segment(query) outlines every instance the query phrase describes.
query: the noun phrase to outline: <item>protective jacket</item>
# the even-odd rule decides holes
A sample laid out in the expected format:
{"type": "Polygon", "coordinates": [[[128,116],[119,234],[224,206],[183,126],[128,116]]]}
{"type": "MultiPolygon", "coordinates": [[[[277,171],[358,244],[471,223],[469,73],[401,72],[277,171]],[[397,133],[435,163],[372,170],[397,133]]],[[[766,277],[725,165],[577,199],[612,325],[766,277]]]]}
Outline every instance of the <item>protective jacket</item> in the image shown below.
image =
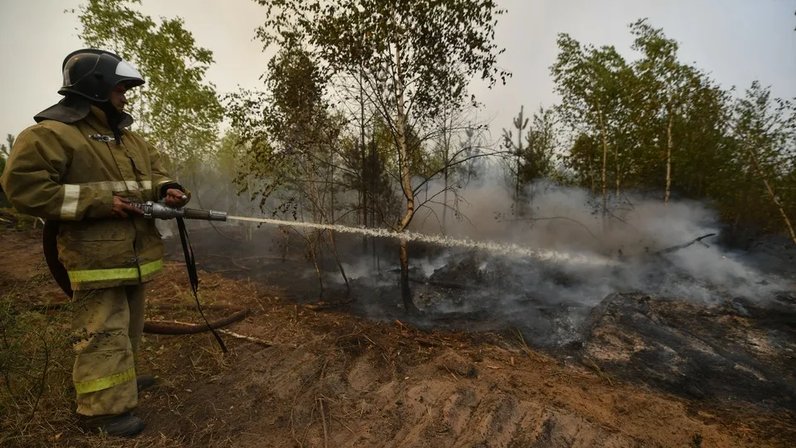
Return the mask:
{"type": "Polygon", "coordinates": [[[20,212],[59,222],[57,238],[59,259],[66,269],[73,291],[136,284],[149,279],[162,268],[163,246],[153,221],[138,217],[123,219],[112,217],[111,212],[114,194],[135,201],[159,200],[167,188],[178,186],[164,171],[159,153],[135,133],[123,128],[118,143],[108,124],[105,113],[97,106],[86,106],[85,112],[61,119],[49,119],[44,112],[36,118],[43,120],[18,134],[1,182],[9,200],[20,212]]]}

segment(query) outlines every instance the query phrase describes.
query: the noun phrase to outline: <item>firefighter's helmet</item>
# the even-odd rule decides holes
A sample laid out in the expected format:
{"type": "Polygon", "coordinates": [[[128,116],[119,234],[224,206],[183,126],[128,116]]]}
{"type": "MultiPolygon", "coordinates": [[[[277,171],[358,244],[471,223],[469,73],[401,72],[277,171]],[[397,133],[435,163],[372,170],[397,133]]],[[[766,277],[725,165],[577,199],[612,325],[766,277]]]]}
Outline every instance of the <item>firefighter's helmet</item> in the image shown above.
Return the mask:
{"type": "Polygon", "coordinates": [[[62,66],[63,72],[63,85],[58,93],[64,95],[71,93],[76,94],[95,102],[103,102],[109,100],[111,92],[118,84],[122,83],[129,88],[142,85],[145,81],[137,69],[114,53],[96,49],[81,49],[71,53],[65,58],[62,66]]]}

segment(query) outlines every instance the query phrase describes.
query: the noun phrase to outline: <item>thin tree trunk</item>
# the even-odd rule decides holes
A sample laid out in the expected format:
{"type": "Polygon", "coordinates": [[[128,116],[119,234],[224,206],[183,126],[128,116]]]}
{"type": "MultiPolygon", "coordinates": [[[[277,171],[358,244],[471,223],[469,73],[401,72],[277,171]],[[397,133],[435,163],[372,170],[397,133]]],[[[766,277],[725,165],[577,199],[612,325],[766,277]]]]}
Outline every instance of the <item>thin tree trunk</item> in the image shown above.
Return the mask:
{"type": "Polygon", "coordinates": [[[412,314],[418,313],[419,311],[414,303],[409,286],[409,264],[408,241],[402,238],[400,241],[399,255],[401,271],[400,281],[401,287],[401,295],[404,306],[405,312],[412,314]]]}
{"type": "Polygon", "coordinates": [[[607,213],[607,162],[608,150],[607,139],[605,133],[605,129],[603,115],[601,109],[598,113],[601,137],[603,150],[602,159],[601,177],[602,209],[602,214],[604,218],[607,213]]]}
{"type": "Polygon", "coordinates": [[[673,121],[673,114],[669,111],[667,130],[667,142],[666,165],[665,195],[664,202],[667,205],[670,199],[672,178],[671,179],[672,165],[673,139],[672,133],[673,121]]]}
{"type": "Polygon", "coordinates": [[[336,204],[335,203],[335,192],[336,188],[334,180],[334,173],[335,169],[334,160],[334,154],[331,154],[332,162],[330,169],[330,180],[329,184],[330,192],[330,224],[336,224],[335,211],[336,204]]]}
{"type": "MultiPolygon", "coordinates": [[[[396,64],[395,87],[395,96],[397,116],[396,121],[396,137],[399,154],[400,174],[400,180],[402,191],[406,200],[406,210],[399,224],[398,231],[402,232],[406,229],[414,216],[415,208],[415,197],[411,182],[410,158],[408,145],[406,139],[406,133],[407,127],[404,103],[404,88],[402,76],[401,57],[402,46],[397,41],[395,57],[396,64]]],[[[409,283],[408,241],[401,239],[399,257],[401,269],[401,294],[406,312],[411,313],[418,311],[412,299],[409,283]]]]}
{"type": "Polygon", "coordinates": [[[350,294],[350,284],[340,259],[336,244],[335,234],[334,231],[328,230],[328,238],[329,244],[333,254],[336,264],[341,275],[345,283],[346,287],[347,293],[350,294]]]}
{"type": "Polygon", "coordinates": [[[614,148],[614,152],[615,166],[614,170],[615,176],[615,195],[618,197],[620,193],[621,180],[620,179],[620,166],[619,151],[620,145],[615,143],[614,148]]]}
{"type": "Polygon", "coordinates": [[[444,179],[443,202],[442,231],[443,235],[447,234],[447,218],[448,202],[447,204],[448,196],[448,190],[449,176],[448,169],[447,165],[444,170],[444,179]]]}
{"type": "MultiPolygon", "coordinates": [[[[362,82],[362,69],[360,60],[360,68],[358,80],[359,86],[360,118],[360,152],[362,175],[362,184],[360,188],[361,200],[360,205],[362,209],[361,225],[368,228],[368,185],[371,181],[369,177],[374,176],[374,171],[366,169],[368,161],[366,152],[365,137],[364,104],[364,92],[362,82]]],[[[363,253],[367,251],[367,237],[363,235],[362,240],[363,253]]]]}
{"type": "MultiPolygon", "coordinates": [[[[516,165],[515,188],[515,213],[520,217],[520,170],[522,147],[522,129],[518,126],[518,143],[516,155],[516,165]]],[[[522,124],[522,120],[520,120],[520,124],[522,124]]]]}
{"type": "Polygon", "coordinates": [[[316,275],[319,283],[319,297],[323,298],[324,292],[324,286],[323,277],[320,266],[318,258],[318,241],[320,237],[320,230],[313,230],[311,236],[307,239],[310,258],[316,271],[316,275]]]}
{"type": "Polygon", "coordinates": [[[442,233],[446,234],[447,215],[448,207],[447,199],[448,197],[449,173],[450,164],[449,157],[449,151],[450,141],[448,137],[447,117],[444,122],[443,129],[444,159],[443,177],[444,177],[443,195],[442,228],[442,233]]]}

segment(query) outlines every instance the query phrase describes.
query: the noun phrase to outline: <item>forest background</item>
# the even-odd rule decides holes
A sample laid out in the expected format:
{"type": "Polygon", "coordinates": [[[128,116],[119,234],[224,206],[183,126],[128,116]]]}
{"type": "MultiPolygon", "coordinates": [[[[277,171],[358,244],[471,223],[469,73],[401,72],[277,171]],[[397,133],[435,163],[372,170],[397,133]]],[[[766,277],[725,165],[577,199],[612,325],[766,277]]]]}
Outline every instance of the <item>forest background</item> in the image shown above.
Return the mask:
{"type": "MultiPolygon", "coordinates": [[[[796,244],[796,113],[794,98],[776,98],[764,79],[731,89],[720,85],[698,62],[683,62],[678,41],[644,17],[626,25],[632,44],[630,54],[606,42],[582,42],[565,33],[558,34],[556,56],[549,69],[560,103],[519,109],[511,123],[484,123],[477,85],[499,90],[511,77],[501,60],[503,49],[495,40],[495,27],[507,14],[499,2],[452,0],[401,2],[380,0],[260,1],[265,20],[255,33],[267,62],[260,87],[220,93],[206,78],[215,55],[196,41],[181,18],[154,18],[142,12],[140,0],[89,0],[65,14],[79,19],[78,34],[84,45],[112,49],[139,67],[148,83],[134,94],[132,112],[137,120],[135,128],[168,155],[172,169],[179,176],[222,188],[229,197],[239,194],[259,205],[262,213],[295,220],[406,230],[424,209],[431,210],[443,234],[450,219],[462,219],[457,207],[469,185],[494,179],[512,197],[511,218],[534,219],[533,195],[540,184],[576,187],[589,191],[593,211],[607,227],[636,196],[668,203],[674,199],[702,201],[713,207],[726,227],[727,241],[739,243],[759,234],[783,234],[796,244]]],[[[408,250],[402,240],[400,257],[406,307],[413,307],[408,290],[408,250]]],[[[307,241],[316,248],[334,239],[330,233],[319,232],[307,241]]],[[[0,148],[0,170],[13,145],[13,133],[0,148]]]]}

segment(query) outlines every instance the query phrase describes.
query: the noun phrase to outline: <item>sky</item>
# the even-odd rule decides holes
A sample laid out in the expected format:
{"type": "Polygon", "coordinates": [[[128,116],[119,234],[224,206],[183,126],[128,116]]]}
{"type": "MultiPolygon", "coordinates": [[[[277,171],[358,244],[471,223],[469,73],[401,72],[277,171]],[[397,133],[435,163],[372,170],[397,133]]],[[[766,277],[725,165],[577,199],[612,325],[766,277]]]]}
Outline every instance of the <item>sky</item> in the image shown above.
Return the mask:
{"type": "MultiPolygon", "coordinates": [[[[771,86],[774,97],[796,98],[796,0],[498,0],[498,5],[508,11],[500,17],[496,32],[497,44],[506,49],[498,63],[513,74],[506,85],[498,85],[490,90],[479,84],[473,85],[473,92],[484,105],[477,118],[489,123],[494,135],[502,128],[508,128],[522,105],[527,112],[558,103],[549,69],[557,55],[556,38],[558,33],[567,33],[583,44],[612,45],[629,60],[635,59],[628,24],[644,17],[680,44],[680,60],[698,66],[725,88],[735,86],[742,91],[755,80],[771,86]]],[[[33,123],[32,116],[61,99],[57,92],[62,82],[60,69],[64,56],[83,45],[77,36],[79,25],[76,14],[63,12],[80,6],[81,0],[0,0],[0,26],[4,36],[0,43],[2,98],[0,105],[0,135],[16,134],[33,123]]],[[[234,91],[239,87],[258,88],[267,63],[261,44],[254,39],[254,29],[263,21],[264,9],[252,0],[142,0],[141,11],[153,17],[182,17],[198,44],[213,51],[215,62],[208,71],[207,78],[222,93],[234,91]]]]}

